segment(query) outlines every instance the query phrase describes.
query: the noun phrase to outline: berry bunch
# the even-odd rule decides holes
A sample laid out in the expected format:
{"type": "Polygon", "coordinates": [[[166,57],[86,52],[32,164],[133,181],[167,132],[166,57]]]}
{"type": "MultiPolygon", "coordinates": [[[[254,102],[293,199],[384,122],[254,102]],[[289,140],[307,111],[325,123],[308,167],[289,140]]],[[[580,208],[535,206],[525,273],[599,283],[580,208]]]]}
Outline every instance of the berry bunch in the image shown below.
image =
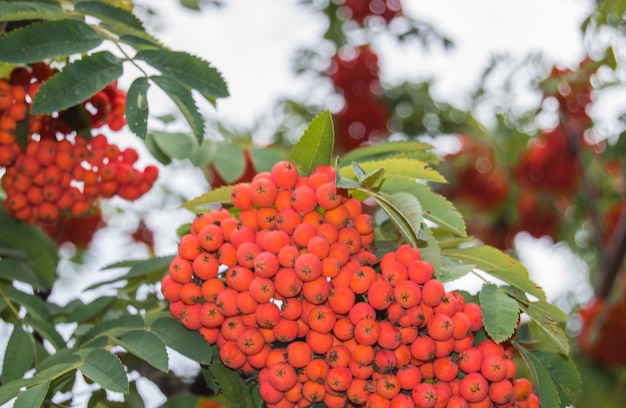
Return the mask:
{"type": "Polygon", "coordinates": [[[24,152],[18,154],[14,163],[6,168],[6,172],[2,180],[2,185],[8,195],[3,204],[8,213],[17,219],[30,223],[47,222],[56,222],[61,214],[82,217],[90,213],[99,197],[110,198],[116,195],[128,200],[135,200],[148,191],[158,176],[158,167],[148,165],[142,172],[132,167],[138,158],[137,152],[130,147],[121,151],[117,145],[108,143],[106,137],[100,134],[88,141],[80,137],[76,137],[73,144],[67,139],[56,141],[46,139],[29,141],[24,152]]]}
{"type": "MultiPolygon", "coordinates": [[[[19,67],[13,69],[9,80],[0,79],[0,166],[5,168],[2,184],[7,196],[3,204],[6,211],[18,220],[30,223],[55,223],[61,215],[82,217],[92,213],[98,198],[110,198],[116,195],[128,200],[135,200],[148,191],[158,177],[158,167],[149,165],[141,172],[133,166],[139,158],[137,152],[131,148],[122,150],[115,144],[109,143],[104,135],[99,134],[88,140],[78,135],[68,123],[72,123],[62,111],[57,115],[28,115],[29,106],[39,86],[52,75],[52,70],[48,64],[38,63],[31,68],[19,67]],[[29,128],[24,141],[25,149],[21,148],[16,135],[19,121],[28,120],[29,128]]],[[[97,128],[106,123],[113,129],[119,129],[125,124],[124,113],[125,93],[117,88],[115,84],[111,84],[84,103],[83,108],[89,113],[93,127],[97,128]],[[105,97],[109,102],[103,103],[105,97]]]]}
{"type": "Polygon", "coordinates": [[[199,331],[210,344],[217,344],[222,362],[230,368],[258,375],[261,396],[269,407],[303,407],[319,401],[328,407],[538,407],[539,403],[528,380],[515,380],[516,365],[513,359],[513,349],[486,339],[479,341],[475,335],[483,326],[480,305],[467,301],[457,292],[446,292],[442,283],[433,276],[433,268],[416,247],[403,244],[379,258],[372,250],[375,222],[371,215],[364,212],[361,202],[335,186],[335,169],[321,165],[308,176],[299,177],[295,165],[280,161],[269,172],[257,174],[250,183],[239,183],[232,188],[231,202],[236,208],[236,217],[223,208],[200,214],[193,219],[189,232],[181,237],[177,253],[161,283],[162,294],[170,303],[170,313],[189,329],[199,331]]]}

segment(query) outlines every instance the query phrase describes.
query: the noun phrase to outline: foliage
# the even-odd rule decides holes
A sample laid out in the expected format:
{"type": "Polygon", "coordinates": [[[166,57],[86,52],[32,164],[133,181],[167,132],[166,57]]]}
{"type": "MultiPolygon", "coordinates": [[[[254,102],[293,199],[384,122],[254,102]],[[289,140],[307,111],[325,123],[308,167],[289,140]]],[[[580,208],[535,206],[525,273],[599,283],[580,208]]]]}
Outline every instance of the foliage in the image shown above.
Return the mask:
{"type": "MultiPolygon", "coordinates": [[[[406,242],[418,248],[433,265],[437,279],[452,284],[471,274],[484,282],[478,293],[464,293],[466,300],[482,305],[484,326],[479,336],[516,347],[521,371],[531,376],[544,407],[587,406],[597,392],[611,391],[618,407],[625,397],[613,386],[623,380],[613,354],[606,355],[624,332],[609,323],[623,318],[623,292],[614,284],[624,257],[620,242],[626,242],[626,216],[618,204],[623,198],[623,135],[606,135],[588,146],[581,142],[592,122],[586,113],[593,82],[598,88],[622,85],[590,81],[600,69],[619,70],[620,64],[610,47],[572,70],[535,71],[542,100],[559,101],[559,126],[569,142],[550,138],[553,133],[532,123],[542,106],[521,113],[505,102],[495,116],[495,126],[491,129],[475,119],[476,108],[491,97],[485,86],[475,91],[473,108],[465,110],[434,99],[427,82],[381,85],[376,50],[368,44],[353,43],[353,38],[372,38],[384,32],[399,40],[451,47],[451,41],[427,24],[403,15],[401,8],[377,16],[346,12],[350,2],[305,2],[331,22],[322,41],[332,45],[334,55],[322,55],[317,50],[300,50],[298,67],[334,84],[329,94],[338,93],[347,103],[342,111],[324,111],[325,101],[284,101],[275,110],[283,118],[270,145],[257,145],[248,131],[243,137],[223,123],[215,124],[228,143],[216,142],[207,136],[202,107],[228,95],[227,83],[209,62],[185,52],[170,50],[148,31],[127,2],[61,1],[1,1],[0,15],[6,26],[0,38],[2,72],[46,61],[59,69],[32,94],[30,117],[53,116],[68,111],[66,124],[75,124],[84,103],[133,68],[141,74],[130,83],[124,108],[128,129],[141,139],[155,160],[166,166],[184,159],[207,174],[214,188],[181,205],[193,214],[219,206],[230,207],[233,185],[268,170],[279,160],[290,160],[307,176],[319,164],[336,168],[337,185],[367,203],[380,222],[376,232],[377,252],[383,254],[406,242]],[[587,261],[603,286],[596,289],[596,309],[583,316],[586,330],[575,338],[566,325],[575,317],[549,301],[515,253],[511,236],[523,230],[565,241],[587,261]],[[152,131],[149,104],[156,89],[169,97],[189,126],[189,132],[152,131]],[[578,176],[579,190],[567,184],[573,179],[537,157],[556,153],[578,176]],[[463,143],[459,154],[447,157],[438,155],[432,145],[452,135],[463,143]],[[349,94],[355,78],[377,92],[349,94]],[[367,119],[364,133],[350,135],[350,124],[367,119]],[[522,170],[540,168],[549,176],[537,181],[522,170]],[[339,50],[358,49],[353,59],[341,59],[339,50]],[[346,76],[350,63],[365,68],[346,76]],[[541,146],[555,142],[548,154],[541,146]],[[502,183],[516,176],[516,184],[502,183]],[[610,359],[618,368],[606,367],[610,359]],[[590,355],[602,365],[591,363],[590,355]]],[[[119,274],[100,280],[64,305],[47,300],[61,282],[59,247],[40,227],[14,219],[2,208],[0,216],[0,322],[8,331],[0,385],[0,405],[14,400],[14,406],[46,406],[77,402],[80,384],[89,383],[88,406],[143,406],[138,377],[156,384],[169,399],[163,406],[202,404],[197,395],[212,395],[211,402],[253,407],[262,407],[257,379],[224,367],[217,348],[172,317],[159,285],[176,254],[117,262],[102,270],[119,274]],[[194,383],[173,370],[172,349],[200,366],[194,383]],[[109,391],[118,394],[124,403],[111,402],[109,391]]],[[[623,26],[623,2],[603,2],[586,21],[584,28],[591,37],[599,28],[623,26]]],[[[497,70],[508,70],[511,78],[519,64],[503,59],[494,61],[483,78],[486,83],[497,70]]],[[[198,11],[203,3],[220,6],[218,1],[181,1],[181,5],[198,11]]],[[[89,137],[94,127],[84,124],[74,130],[89,137]]],[[[178,233],[181,238],[191,227],[183,224],[178,233]]]]}

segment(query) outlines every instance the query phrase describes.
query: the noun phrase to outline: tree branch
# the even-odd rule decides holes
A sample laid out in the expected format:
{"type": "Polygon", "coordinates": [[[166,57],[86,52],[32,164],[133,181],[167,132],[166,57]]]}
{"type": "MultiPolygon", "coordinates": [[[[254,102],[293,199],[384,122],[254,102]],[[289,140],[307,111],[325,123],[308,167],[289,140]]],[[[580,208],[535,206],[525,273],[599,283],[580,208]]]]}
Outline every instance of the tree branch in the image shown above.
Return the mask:
{"type": "Polygon", "coordinates": [[[610,240],[602,252],[601,262],[597,277],[595,284],[595,295],[599,298],[604,298],[608,296],[620,269],[620,267],[626,255],[626,212],[623,212],[618,221],[610,240]]]}

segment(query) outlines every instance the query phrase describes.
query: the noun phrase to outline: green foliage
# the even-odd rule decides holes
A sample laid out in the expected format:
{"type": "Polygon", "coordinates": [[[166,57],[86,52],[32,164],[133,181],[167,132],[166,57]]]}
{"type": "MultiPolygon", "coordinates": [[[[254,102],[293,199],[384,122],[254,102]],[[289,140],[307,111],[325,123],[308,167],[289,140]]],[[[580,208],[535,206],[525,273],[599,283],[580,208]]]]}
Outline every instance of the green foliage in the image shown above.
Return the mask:
{"type": "Polygon", "coordinates": [[[82,364],[78,367],[81,373],[86,377],[97,383],[104,388],[111,391],[125,393],[129,391],[129,384],[127,376],[122,363],[116,356],[105,350],[99,349],[95,349],[86,356],[82,364]]]}
{"type": "Polygon", "coordinates": [[[287,159],[298,166],[299,174],[306,175],[310,174],[315,167],[325,164],[330,164],[333,152],[334,142],[334,135],[332,119],[329,111],[324,111],[315,118],[311,122],[300,139],[293,147],[287,159]]]}
{"type": "Polygon", "coordinates": [[[84,101],[123,74],[122,60],[107,51],[101,51],[82,58],[66,66],[60,75],[54,75],[40,87],[32,105],[32,114],[49,114],[72,107],[84,101]]]}
{"type": "Polygon", "coordinates": [[[485,284],[482,288],[479,295],[480,304],[482,308],[484,326],[486,331],[493,340],[500,343],[511,338],[517,327],[517,320],[519,317],[519,307],[517,302],[506,294],[497,286],[493,284],[485,284]]]}
{"type": "Polygon", "coordinates": [[[147,127],[149,112],[149,108],[147,94],[149,87],[148,79],[144,77],[140,77],[133,81],[127,92],[126,105],[125,109],[127,122],[130,130],[140,138],[145,138],[147,133],[147,127]]]}
{"type": "Polygon", "coordinates": [[[101,44],[103,39],[95,30],[88,25],[80,21],[68,19],[64,20],[45,21],[31,24],[23,28],[15,30],[5,35],[0,38],[0,48],[4,49],[0,57],[0,61],[11,63],[32,63],[49,59],[63,57],[87,52],[101,44]]]}

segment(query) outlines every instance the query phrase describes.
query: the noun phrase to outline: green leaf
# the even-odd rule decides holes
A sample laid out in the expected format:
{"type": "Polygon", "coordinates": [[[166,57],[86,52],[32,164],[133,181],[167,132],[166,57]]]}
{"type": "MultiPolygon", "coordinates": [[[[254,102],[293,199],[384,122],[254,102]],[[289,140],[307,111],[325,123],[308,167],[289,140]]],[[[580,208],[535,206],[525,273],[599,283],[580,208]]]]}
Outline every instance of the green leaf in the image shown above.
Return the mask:
{"type": "Polygon", "coordinates": [[[415,247],[419,247],[419,232],[421,220],[421,208],[416,198],[406,193],[397,193],[390,196],[380,193],[368,192],[374,198],[409,243],[415,247]]]}
{"type": "Polygon", "coordinates": [[[485,329],[489,335],[497,344],[510,339],[518,325],[519,309],[518,302],[510,297],[493,284],[485,284],[481,290],[479,295],[479,299],[482,311],[484,325],[485,329]]]}
{"type": "Polygon", "coordinates": [[[144,322],[141,316],[128,314],[116,319],[107,320],[95,326],[79,339],[79,345],[84,345],[101,336],[120,336],[130,331],[144,328],[144,322]]]}
{"type": "Polygon", "coordinates": [[[423,214],[425,218],[435,223],[442,228],[456,235],[463,237],[467,237],[465,223],[462,216],[452,203],[442,196],[432,191],[428,186],[408,177],[396,175],[385,174],[384,180],[380,186],[380,191],[390,194],[401,191],[413,194],[419,201],[423,209],[423,214]]]}
{"type": "Polygon", "coordinates": [[[123,278],[127,278],[146,277],[153,274],[158,273],[165,273],[174,257],[175,256],[164,256],[160,257],[156,257],[148,259],[136,261],[134,262],[129,271],[123,278]]]}
{"type": "Polygon", "coordinates": [[[147,77],[139,77],[132,82],[128,90],[126,99],[125,108],[126,120],[130,130],[140,138],[145,139],[147,132],[147,125],[149,112],[149,108],[147,94],[150,85],[147,77]]]}
{"type": "Polygon", "coordinates": [[[68,17],[67,13],[58,4],[48,3],[37,1],[16,1],[14,2],[0,2],[0,14],[2,17],[2,21],[40,20],[47,20],[64,19],[68,17]]]}
{"type": "Polygon", "coordinates": [[[25,261],[26,260],[21,251],[14,251],[10,256],[14,256],[19,253],[20,260],[3,257],[0,261],[0,278],[8,282],[19,281],[27,283],[37,289],[46,289],[46,286],[28,265],[25,261]]]}
{"type": "Polygon", "coordinates": [[[559,353],[554,353],[539,351],[530,351],[518,345],[516,347],[527,364],[536,381],[542,406],[551,407],[564,407],[571,406],[576,400],[581,388],[581,381],[579,373],[571,359],[559,353]]]}
{"type": "Polygon", "coordinates": [[[425,225],[424,224],[421,230],[420,238],[426,241],[426,246],[419,245],[419,249],[422,255],[422,258],[428,260],[433,267],[435,276],[439,279],[443,278],[442,277],[442,265],[443,263],[441,254],[441,250],[438,242],[434,235],[432,230],[425,225]]]}
{"type": "Polygon", "coordinates": [[[83,363],[78,367],[83,375],[109,391],[125,393],[129,391],[129,382],[123,365],[119,359],[109,352],[101,349],[95,349],[88,354],[83,363]]]}
{"type": "Polygon", "coordinates": [[[17,398],[12,408],[29,408],[42,406],[44,400],[47,394],[50,387],[50,382],[46,380],[46,382],[33,386],[20,393],[17,398]]]}
{"type": "Polygon", "coordinates": [[[473,271],[476,265],[468,264],[463,264],[457,260],[446,257],[442,257],[442,267],[441,276],[438,278],[443,282],[449,282],[454,281],[463,277],[473,271]]]}
{"type": "Polygon", "coordinates": [[[197,146],[194,139],[184,133],[176,133],[157,131],[151,131],[150,135],[156,145],[162,153],[166,155],[170,159],[185,159],[190,157],[197,146]]]}
{"type": "Polygon", "coordinates": [[[363,162],[364,161],[379,160],[393,156],[405,157],[420,151],[420,152],[431,150],[434,146],[414,140],[409,141],[383,142],[368,146],[360,147],[349,152],[342,156],[341,160],[345,163],[349,163],[355,161],[363,162]]]}
{"type": "Polygon", "coordinates": [[[111,338],[112,342],[122,347],[132,354],[145,361],[162,372],[168,372],[168,355],[165,345],[162,340],[152,333],[144,330],[137,330],[129,332],[118,339],[111,338]]]}
{"type": "Polygon", "coordinates": [[[94,17],[100,20],[99,26],[111,32],[118,37],[121,42],[135,46],[136,49],[157,48],[161,48],[162,46],[158,39],[146,32],[142,22],[132,13],[120,7],[114,6],[105,2],[89,1],[82,1],[75,5],[74,11],[82,13],[89,17],[94,17]]]}
{"type": "Polygon", "coordinates": [[[211,349],[209,345],[199,332],[186,329],[178,320],[170,317],[156,320],[149,330],[157,335],[167,346],[201,364],[207,364],[211,363],[211,349]]]}
{"type": "Polygon", "coordinates": [[[23,319],[25,323],[30,326],[43,337],[50,342],[50,343],[57,351],[67,346],[61,335],[57,332],[51,318],[47,320],[37,316],[27,316],[23,319]]]}
{"type": "Polygon", "coordinates": [[[140,50],[135,57],[146,62],[166,75],[179,82],[184,86],[198,91],[204,98],[213,103],[216,98],[225,97],[229,95],[226,83],[219,72],[207,62],[197,57],[184,52],[165,50],[166,49],[152,50],[140,50]]]}
{"type": "Polygon", "coordinates": [[[209,191],[182,204],[181,208],[192,209],[212,204],[230,204],[230,199],[233,186],[225,186],[209,191]]]}
{"type": "Polygon", "coordinates": [[[157,144],[154,138],[152,133],[148,133],[144,141],[147,148],[154,158],[163,164],[167,165],[172,161],[168,155],[163,152],[157,144]]]}
{"type": "Polygon", "coordinates": [[[222,393],[231,406],[236,407],[249,407],[248,394],[247,388],[240,374],[236,371],[228,368],[224,366],[220,359],[216,358],[209,368],[209,369],[220,386],[222,393]]]}
{"type": "Polygon", "coordinates": [[[174,102],[177,106],[190,126],[195,137],[199,144],[202,143],[205,131],[205,122],[203,117],[199,112],[190,90],[175,80],[167,76],[152,76],[150,79],[156,83],[174,102]]]}
{"type": "Polygon", "coordinates": [[[368,188],[374,184],[384,173],[384,169],[382,168],[375,169],[369,172],[370,173],[365,173],[364,169],[356,162],[352,162],[351,166],[352,166],[355,175],[356,175],[359,182],[361,186],[368,188]]]}
{"type": "Polygon", "coordinates": [[[0,406],[17,396],[20,391],[23,387],[30,387],[47,382],[47,378],[36,376],[30,378],[17,380],[15,381],[3,383],[0,387],[0,406]]]}
{"type": "Polygon", "coordinates": [[[544,310],[532,303],[524,310],[533,321],[535,321],[545,334],[559,350],[563,354],[569,354],[570,349],[568,337],[559,325],[558,322],[551,318],[544,310]]]}
{"type": "Polygon", "coordinates": [[[254,168],[257,173],[266,171],[270,171],[274,164],[282,160],[287,159],[282,149],[276,149],[268,147],[258,148],[254,147],[250,147],[249,149],[251,161],[252,161],[254,168]]]}
{"type": "Polygon", "coordinates": [[[242,176],[245,169],[246,163],[243,150],[240,146],[232,143],[221,143],[213,143],[214,155],[212,162],[220,176],[229,184],[232,183],[242,176]]]}
{"type": "Polygon", "coordinates": [[[508,255],[497,249],[486,245],[482,245],[459,249],[446,249],[442,251],[443,255],[458,259],[467,264],[475,264],[476,267],[520,290],[536,297],[541,300],[546,301],[545,292],[530,279],[528,272],[522,264],[508,255]]]}
{"type": "Polygon", "coordinates": [[[69,321],[76,322],[80,323],[88,321],[92,319],[110,307],[118,297],[114,296],[101,296],[96,299],[90,303],[86,304],[82,304],[74,309],[68,318],[69,321]]]}
{"type": "MultiPolygon", "coordinates": [[[[213,393],[218,394],[220,390],[219,385],[211,372],[208,367],[204,366],[201,366],[201,372],[206,383],[209,388],[213,393]]],[[[215,349],[213,349],[213,352],[215,352],[215,349]]]]}
{"type": "Polygon", "coordinates": [[[16,255],[20,254],[16,259],[25,262],[28,268],[34,272],[40,280],[42,285],[47,289],[51,288],[56,279],[56,271],[59,260],[58,247],[42,229],[30,224],[22,223],[9,216],[3,209],[0,209],[0,229],[4,231],[11,231],[10,237],[8,234],[0,234],[0,248],[4,248],[16,250],[16,255]]]}
{"type": "Polygon", "coordinates": [[[2,381],[8,382],[21,379],[28,370],[32,367],[35,357],[35,347],[32,336],[23,329],[20,323],[13,325],[13,331],[8,341],[4,357],[2,368],[2,381]]]}
{"type": "Polygon", "coordinates": [[[332,119],[330,112],[326,110],[313,119],[309,124],[303,135],[293,147],[289,153],[288,160],[296,165],[301,175],[309,175],[317,166],[330,164],[333,152],[334,142],[334,131],[332,119]]]}
{"type": "MultiPolygon", "coordinates": [[[[363,162],[358,163],[366,173],[382,168],[385,172],[385,177],[396,175],[414,179],[445,183],[446,179],[438,172],[430,167],[429,164],[423,161],[407,158],[389,158],[385,159],[363,162]]],[[[341,166],[338,171],[344,176],[349,177],[351,166],[341,166]]]]}
{"type": "Polygon", "coordinates": [[[101,51],[72,62],[41,85],[32,104],[32,114],[50,114],[56,111],[60,111],[81,103],[121,76],[123,72],[122,60],[107,51],[101,51]]]}
{"type": "Polygon", "coordinates": [[[0,37],[0,61],[10,63],[33,63],[49,59],[63,57],[86,52],[98,46],[104,39],[87,24],[77,20],[66,19],[33,23],[24,27],[12,31],[0,37]]]}
{"type": "Polygon", "coordinates": [[[110,5],[106,3],[93,1],[80,1],[75,5],[74,10],[97,18],[101,20],[105,21],[109,24],[114,24],[128,27],[137,30],[144,30],[143,23],[133,14],[124,9],[110,5]]]}

